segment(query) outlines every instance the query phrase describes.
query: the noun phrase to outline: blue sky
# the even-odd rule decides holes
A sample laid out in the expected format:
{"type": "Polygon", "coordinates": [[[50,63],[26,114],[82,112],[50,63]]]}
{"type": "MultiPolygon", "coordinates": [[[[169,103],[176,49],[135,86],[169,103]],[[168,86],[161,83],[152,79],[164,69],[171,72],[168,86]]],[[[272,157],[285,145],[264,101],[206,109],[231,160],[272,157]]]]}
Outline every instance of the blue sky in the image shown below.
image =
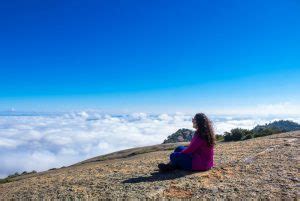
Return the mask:
{"type": "Polygon", "coordinates": [[[140,1],[27,1],[0,1],[0,110],[14,109],[19,110],[69,110],[90,108],[119,111],[157,111],[161,112],[178,111],[190,111],[244,108],[260,105],[276,105],[280,107],[287,103],[293,108],[300,106],[299,80],[300,70],[300,4],[297,0],[279,1],[233,1],[140,1]]]}

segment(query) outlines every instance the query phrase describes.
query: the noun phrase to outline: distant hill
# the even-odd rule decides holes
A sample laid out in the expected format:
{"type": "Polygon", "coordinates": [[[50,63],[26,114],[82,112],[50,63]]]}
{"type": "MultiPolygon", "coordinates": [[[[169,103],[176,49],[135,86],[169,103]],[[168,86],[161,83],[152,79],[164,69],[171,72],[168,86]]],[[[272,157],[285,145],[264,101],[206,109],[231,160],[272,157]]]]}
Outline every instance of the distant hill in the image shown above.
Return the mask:
{"type": "Polygon", "coordinates": [[[192,138],[194,134],[194,131],[189,129],[183,128],[176,131],[176,132],[168,136],[166,140],[163,140],[165,141],[161,144],[170,143],[183,142],[187,142],[191,141],[192,138]]]}
{"type": "Polygon", "coordinates": [[[286,120],[281,120],[277,121],[274,121],[274,122],[263,125],[258,125],[252,129],[252,132],[259,132],[261,130],[265,129],[269,129],[278,130],[278,132],[287,132],[291,131],[300,130],[300,124],[297,123],[292,121],[286,120]]]}
{"type": "MultiPolygon", "coordinates": [[[[219,134],[215,134],[217,142],[218,141],[234,141],[245,140],[253,138],[265,136],[274,134],[278,133],[294,131],[300,130],[300,124],[297,123],[289,120],[280,120],[269,123],[264,124],[266,125],[258,125],[253,128],[251,130],[239,128],[230,129],[232,130],[229,132],[225,132],[224,135],[219,134]]],[[[168,143],[189,142],[190,142],[193,136],[195,131],[189,129],[183,128],[181,128],[174,133],[168,136],[167,138],[162,144],[168,143]]]]}
{"type": "Polygon", "coordinates": [[[276,134],[284,132],[287,132],[300,130],[300,124],[297,123],[292,121],[286,120],[278,120],[280,121],[276,121],[262,125],[258,125],[253,128],[251,130],[239,128],[230,129],[232,130],[229,132],[225,132],[224,135],[224,141],[228,142],[229,141],[234,141],[245,140],[253,138],[266,136],[269,135],[276,134]]]}
{"type": "MultiPolygon", "coordinates": [[[[161,144],[170,143],[190,142],[195,132],[195,131],[189,129],[183,128],[176,131],[176,132],[168,136],[167,139],[161,144]]],[[[215,134],[216,140],[219,141],[223,140],[223,135],[219,134],[215,134]]]]}

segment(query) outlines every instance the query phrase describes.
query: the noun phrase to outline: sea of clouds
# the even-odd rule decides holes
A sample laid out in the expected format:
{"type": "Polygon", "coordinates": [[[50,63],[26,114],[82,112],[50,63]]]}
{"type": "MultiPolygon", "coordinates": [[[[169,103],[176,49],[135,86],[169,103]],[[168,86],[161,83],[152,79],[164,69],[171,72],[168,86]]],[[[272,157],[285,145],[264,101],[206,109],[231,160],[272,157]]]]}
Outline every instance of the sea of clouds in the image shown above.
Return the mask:
{"type": "MultiPolygon", "coordinates": [[[[116,115],[92,111],[83,111],[79,112],[57,113],[27,113],[5,112],[0,113],[0,178],[3,178],[10,174],[17,172],[30,171],[34,170],[38,171],[42,171],[63,166],[67,166],[86,159],[120,150],[136,147],[159,144],[171,134],[182,128],[187,128],[192,129],[192,115],[182,113],[166,114],[158,114],[136,113],[116,115]]],[[[257,117],[243,116],[209,115],[217,135],[236,127],[251,129],[256,125],[268,123],[275,120],[284,119],[292,120],[300,123],[300,118],[296,117],[288,118],[281,118],[269,116],[257,117]]]]}

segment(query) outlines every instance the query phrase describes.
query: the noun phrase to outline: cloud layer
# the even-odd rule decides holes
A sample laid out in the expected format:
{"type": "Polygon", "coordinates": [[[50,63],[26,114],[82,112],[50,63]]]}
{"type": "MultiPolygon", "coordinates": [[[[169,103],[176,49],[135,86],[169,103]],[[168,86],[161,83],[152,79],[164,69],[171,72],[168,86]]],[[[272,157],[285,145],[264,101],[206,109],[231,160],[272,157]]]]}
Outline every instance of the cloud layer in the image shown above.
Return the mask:
{"type": "MultiPolygon", "coordinates": [[[[34,170],[41,171],[56,167],[66,166],[92,157],[105,154],[124,149],[142,146],[152,145],[162,143],[166,137],[181,128],[187,128],[192,129],[191,116],[183,113],[167,114],[159,114],[155,115],[143,113],[137,113],[117,115],[104,114],[99,112],[83,111],[77,112],[53,114],[41,114],[37,113],[27,114],[1,114],[0,119],[0,178],[4,177],[15,172],[31,171],[34,170]]],[[[236,127],[247,128],[251,128],[258,124],[262,124],[281,118],[275,117],[264,117],[260,118],[256,117],[228,116],[211,116],[216,133],[222,134],[224,132],[236,127]]],[[[300,122],[300,118],[284,118],[300,122]]]]}

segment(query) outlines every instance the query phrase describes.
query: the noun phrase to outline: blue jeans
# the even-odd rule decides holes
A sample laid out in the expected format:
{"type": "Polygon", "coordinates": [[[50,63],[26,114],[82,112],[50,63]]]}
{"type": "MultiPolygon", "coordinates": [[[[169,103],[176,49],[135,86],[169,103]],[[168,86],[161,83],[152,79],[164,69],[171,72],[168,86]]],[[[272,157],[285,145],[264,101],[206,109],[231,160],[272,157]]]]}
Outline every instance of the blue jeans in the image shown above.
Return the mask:
{"type": "Polygon", "coordinates": [[[192,170],[192,158],[191,154],[178,153],[187,148],[186,146],[179,146],[175,148],[174,152],[170,154],[170,158],[171,164],[175,166],[180,169],[187,170],[192,170]]]}

